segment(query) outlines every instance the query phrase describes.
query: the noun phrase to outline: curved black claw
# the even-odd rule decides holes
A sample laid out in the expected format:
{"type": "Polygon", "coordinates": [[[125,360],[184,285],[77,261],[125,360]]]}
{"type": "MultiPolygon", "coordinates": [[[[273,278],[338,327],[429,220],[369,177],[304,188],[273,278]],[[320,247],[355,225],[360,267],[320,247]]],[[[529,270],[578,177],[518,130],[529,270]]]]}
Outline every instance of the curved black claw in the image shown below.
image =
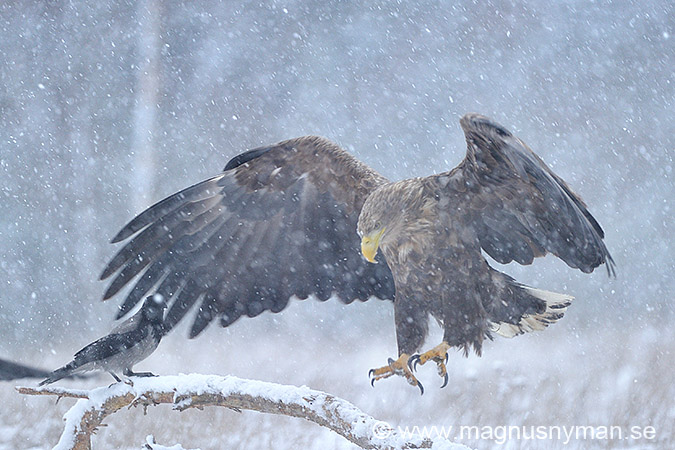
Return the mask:
{"type": "Polygon", "coordinates": [[[444,381],[441,387],[442,388],[446,387],[448,383],[449,377],[447,371],[444,376],[444,381]]]}
{"type": "Polygon", "coordinates": [[[370,380],[371,387],[375,388],[374,387],[374,383],[376,379],[375,376],[375,369],[370,369],[368,373],[370,380]]]}
{"type": "Polygon", "coordinates": [[[416,371],[417,366],[420,360],[420,358],[418,354],[411,356],[408,361],[408,366],[411,371],[416,371]]]}
{"type": "Polygon", "coordinates": [[[421,382],[417,381],[417,385],[420,390],[420,395],[423,395],[424,393],[424,388],[421,382]]]}

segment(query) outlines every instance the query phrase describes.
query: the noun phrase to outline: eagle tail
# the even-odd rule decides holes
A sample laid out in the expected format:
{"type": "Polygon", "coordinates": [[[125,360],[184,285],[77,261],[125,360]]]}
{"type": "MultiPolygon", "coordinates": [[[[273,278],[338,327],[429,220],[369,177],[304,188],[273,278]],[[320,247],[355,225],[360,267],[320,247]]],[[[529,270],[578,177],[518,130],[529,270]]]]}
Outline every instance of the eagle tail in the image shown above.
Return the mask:
{"type": "Polygon", "coordinates": [[[528,332],[541,330],[561,319],[573,300],[572,296],[529,287],[519,283],[503,274],[507,279],[507,299],[496,299],[497,305],[490,314],[490,332],[509,338],[528,332]]]}

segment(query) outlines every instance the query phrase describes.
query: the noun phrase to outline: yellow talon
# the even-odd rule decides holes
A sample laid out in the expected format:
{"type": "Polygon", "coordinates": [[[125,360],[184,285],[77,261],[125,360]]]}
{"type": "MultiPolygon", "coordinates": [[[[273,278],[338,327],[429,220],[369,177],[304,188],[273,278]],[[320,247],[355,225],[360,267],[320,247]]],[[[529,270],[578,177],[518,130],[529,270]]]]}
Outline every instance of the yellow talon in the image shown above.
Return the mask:
{"type": "Polygon", "coordinates": [[[430,350],[419,355],[415,355],[410,358],[409,363],[415,371],[418,364],[423,365],[432,359],[437,365],[437,369],[439,376],[443,377],[444,381],[441,388],[446,386],[448,382],[448,376],[446,364],[448,357],[447,351],[450,349],[450,345],[444,341],[430,350]]]}
{"type": "Polygon", "coordinates": [[[419,387],[422,395],[424,393],[424,389],[422,385],[413,374],[408,364],[410,356],[406,354],[401,354],[401,356],[396,360],[389,358],[388,365],[376,369],[372,369],[368,372],[371,379],[371,385],[374,386],[374,382],[395,375],[403,376],[411,385],[419,387]]]}

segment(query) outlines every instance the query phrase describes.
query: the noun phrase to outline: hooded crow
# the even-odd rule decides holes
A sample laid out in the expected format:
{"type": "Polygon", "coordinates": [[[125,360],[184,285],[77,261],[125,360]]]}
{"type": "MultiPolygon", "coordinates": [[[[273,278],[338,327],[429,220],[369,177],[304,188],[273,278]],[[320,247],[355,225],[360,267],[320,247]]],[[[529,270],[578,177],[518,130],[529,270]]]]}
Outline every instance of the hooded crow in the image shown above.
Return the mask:
{"type": "Polygon", "coordinates": [[[73,361],[51,373],[40,385],[50,384],[72,374],[97,370],[104,370],[110,373],[117,382],[121,381],[115,372],[121,372],[126,376],[155,376],[150,372],[133,373],[132,367],[152,354],[157,347],[164,333],[163,326],[163,316],[166,303],[160,294],[147,297],[140,311],[129,319],[118,326],[109,334],[91,343],[75,354],[73,361]]]}

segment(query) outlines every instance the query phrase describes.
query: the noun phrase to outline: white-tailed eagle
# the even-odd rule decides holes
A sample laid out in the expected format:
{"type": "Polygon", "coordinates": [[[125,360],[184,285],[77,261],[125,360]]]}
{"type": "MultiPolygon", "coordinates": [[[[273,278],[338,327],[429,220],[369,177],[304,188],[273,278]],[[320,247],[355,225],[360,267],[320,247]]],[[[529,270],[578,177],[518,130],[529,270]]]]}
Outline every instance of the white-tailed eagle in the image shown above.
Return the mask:
{"type": "Polygon", "coordinates": [[[477,114],[467,114],[460,120],[468,147],[465,159],[451,171],[432,176],[391,182],[327,139],[309,135],[243,153],[230,160],[222,173],[160,201],[133,219],[111,241],[127,241],[102,272],[101,279],[114,277],[103,297],[108,300],[127,284],[136,280],[120,309],[119,317],[125,315],[148,293],[160,293],[170,305],[164,327],[168,331],[194,307],[198,309],[189,335],[196,336],[216,317],[224,328],[242,316],[254,317],[265,311],[280,312],[293,296],[303,299],[311,295],[322,301],[334,296],[346,303],[373,298],[393,300],[399,357],[371,373],[372,381],[398,374],[423,389],[411,370],[433,360],[447,383],[445,363],[450,347],[472,348],[480,355],[483,340],[495,334],[510,336],[543,328],[561,318],[571,300],[570,296],[527,287],[489,266],[480,250],[501,263],[531,264],[534,258],[550,253],[586,273],[605,263],[611,276],[615,265],[603,241],[604,233],[581,199],[521,141],[497,123],[477,114]],[[445,329],[442,344],[418,355],[427,333],[429,316],[433,316],[445,329]]]}

